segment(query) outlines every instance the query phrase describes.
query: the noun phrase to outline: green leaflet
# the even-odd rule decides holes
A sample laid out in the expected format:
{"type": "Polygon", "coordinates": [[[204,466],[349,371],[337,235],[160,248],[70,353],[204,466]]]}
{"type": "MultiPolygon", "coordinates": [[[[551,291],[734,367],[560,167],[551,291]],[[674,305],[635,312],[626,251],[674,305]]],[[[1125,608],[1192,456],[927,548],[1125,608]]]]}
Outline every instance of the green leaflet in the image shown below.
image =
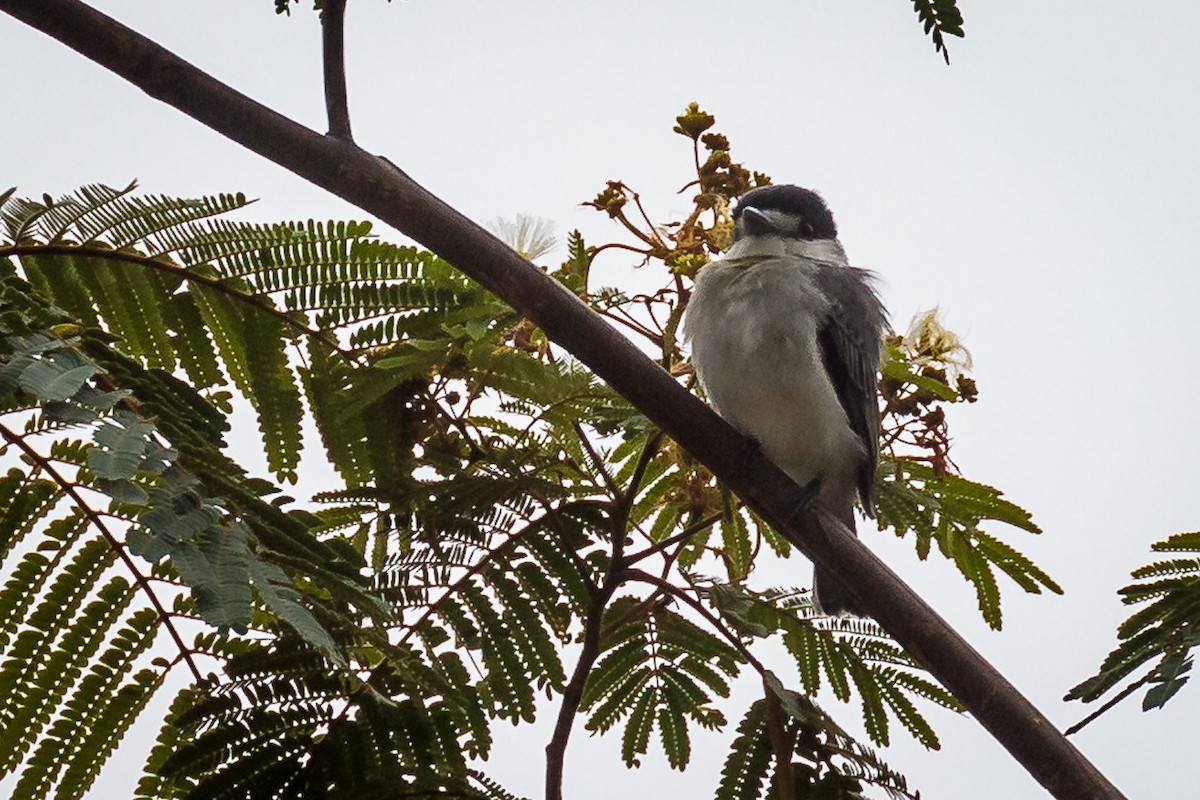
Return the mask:
{"type": "Polygon", "coordinates": [[[591,712],[586,726],[591,730],[606,731],[624,718],[625,728],[622,739],[622,756],[628,766],[635,766],[646,752],[652,734],[656,729],[671,767],[685,769],[691,754],[689,721],[708,727],[724,725],[724,718],[708,707],[714,696],[728,697],[728,680],[738,673],[738,654],[716,637],[677,614],[660,608],[642,608],[632,596],[613,601],[604,617],[617,626],[610,633],[601,656],[585,685],[580,710],[591,712]]]}
{"type": "Polygon", "coordinates": [[[1028,512],[1003,498],[1000,490],[951,474],[937,476],[928,465],[911,459],[881,460],[876,482],[878,521],[881,529],[891,527],[899,537],[914,532],[919,557],[926,558],[935,542],[941,554],[953,562],[964,577],[974,586],[981,614],[992,628],[1001,628],[1000,594],[995,575],[996,570],[1002,571],[1028,592],[1039,593],[1044,588],[1061,595],[1062,589],[1051,577],[1011,546],[983,530],[981,526],[988,521],[1002,522],[1032,533],[1041,533],[1028,512]]]}
{"type": "Polygon", "coordinates": [[[100,766],[132,723],[163,677],[160,670],[142,670],[133,675],[136,660],[151,646],[157,633],[155,612],[143,609],[129,618],[125,627],[118,629],[106,651],[98,655],[66,703],[62,705],[59,718],[51,724],[35,751],[31,754],[13,791],[13,798],[39,798],[50,784],[57,783],[63,788],[57,795],[78,798],[84,794],[98,775],[100,766]]]}
{"type": "Polygon", "coordinates": [[[905,694],[922,696],[948,708],[959,710],[960,706],[946,690],[926,679],[915,662],[889,639],[881,628],[871,620],[856,619],[812,618],[809,599],[797,590],[779,589],[757,592],[742,585],[711,582],[700,584],[725,619],[738,630],[750,636],[767,638],[778,634],[795,661],[805,693],[816,696],[826,680],[836,697],[843,702],[850,700],[852,686],[860,701],[864,725],[873,742],[885,746],[890,739],[888,709],[907,731],[927,747],[937,750],[939,742],[931,727],[905,694]]]}
{"type": "Polygon", "coordinates": [[[943,54],[946,64],[949,64],[949,54],[944,37],[948,35],[962,37],[964,33],[963,28],[963,18],[955,0],[913,0],[914,8],[926,34],[930,36],[937,52],[943,54]]]}
{"type": "MultiPolygon", "coordinates": [[[[220,504],[202,495],[197,479],[177,469],[168,469],[178,454],[155,441],[156,427],[125,411],[119,411],[96,423],[93,447],[86,451],[86,465],[99,488],[124,505],[145,507],[137,526],[128,533],[129,548],[154,562],[169,554],[177,571],[191,588],[201,614],[212,624],[245,632],[250,620],[250,562],[255,559],[248,544],[250,532],[241,522],[223,522],[224,511],[220,504]],[[135,480],[141,474],[143,483],[154,475],[165,479],[148,494],[135,480]]],[[[98,406],[96,394],[83,384],[100,370],[78,350],[46,334],[33,337],[11,337],[9,341],[20,368],[15,384],[44,402],[74,401],[77,410],[98,406]]],[[[330,637],[281,585],[288,580],[276,566],[265,565],[255,573],[262,596],[274,610],[329,652],[336,661],[339,657],[330,637]]],[[[106,395],[109,407],[126,395],[118,392],[106,395]]]]}
{"type": "Polygon", "coordinates": [[[1095,702],[1114,690],[1137,672],[1142,672],[1084,720],[1069,729],[1068,733],[1076,731],[1129,695],[1143,687],[1148,687],[1141,707],[1146,711],[1162,707],[1188,682],[1194,661],[1193,649],[1200,644],[1200,637],[1195,630],[1195,621],[1200,615],[1200,532],[1188,532],[1173,535],[1152,545],[1153,551],[1192,554],[1187,558],[1180,557],[1150,563],[1131,572],[1135,581],[1119,590],[1124,603],[1142,606],[1118,627],[1118,644],[1103,660],[1096,674],[1072,688],[1064,699],[1095,702]]]}
{"type": "Polygon", "coordinates": [[[303,592],[293,587],[292,573],[262,560],[253,536],[284,520],[294,520],[271,537],[298,544],[303,525],[258,496],[278,492],[270,483],[227,474],[219,480],[222,417],[193,392],[159,373],[144,371],[110,347],[104,336],[85,333],[12,278],[0,282],[0,315],[7,334],[0,338],[0,383],[9,404],[0,423],[11,448],[19,448],[25,460],[0,479],[0,557],[13,560],[0,595],[4,621],[0,629],[0,774],[15,774],[14,797],[79,796],[86,792],[102,765],[174,666],[163,658],[140,670],[138,661],[169,623],[153,605],[155,588],[133,561],[125,559],[119,536],[129,524],[128,543],[156,560],[169,556],[157,575],[189,584],[195,601],[179,595],[174,604],[179,613],[200,614],[216,626],[245,630],[254,616],[256,625],[291,624],[329,651],[331,661],[341,658],[345,642],[335,642],[308,609],[314,587],[332,586],[327,595],[359,599],[367,596],[332,570],[342,569],[334,557],[304,566],[311,577],[303,592]],[[91,443],[61,438],[63,426],[90,431],[91,443]],[[139,410],[152,413],[162,428],[118,405],[133,397],[139,410]],[[18,427],[12,417],[40,404],[45,413],[18,427]],[[108,510],[91,507],[97,488],[115,500],[108,510]],[[206,494],[206,488],[238,489],[219,501],[206,494]],[[202,466],[206,486],[178,465],[202,466]],[[179,450],[164,445],[164,430],[181,441],[179,450]],[[262,602],[255,611],[250,586],[257,585],[262,602]],[[248,525],[230,516],[230,507],[254,521],[248,525]]]}
{"type": "MultiPolygon", "coordinates": [[[[412,310],[429,313],[470,308],[480,292],[430,254],[373,240],[368,223],[297,223],[268,226],[232,222],[220,217],[247,204],[242,194],[190,199],[133,195],[133,184],[120,190],[97,185],[84,187],[73,195],[36,202],[8,197],[0,212],[9,232],[9,243],[0,242],[0,255],[17,254],[28,279],[54,302],[90,326],[102,325],[121,340],[125,350],[148,366],[171,369],[180,364],[200,388],[221,382],[221,369],[257,411],[269,465],[279,478],[292,479],[299,457],[302,408],[295,372],[285,350],[289,340],[298,335],[332,346],[339,330],[351,330],[360,349],[407,337],[418,321],[412,310]],[[384,326],[374,336],[371,326],[384,326]]],[[[87,379],[81,371],[77,376],[60,376],[63,397],[72,394],[70,382],[87,379]]],[[[49,388],[39,387],[38,395],[51,400],[49,388]]]]}
{"type": "MultiPolygon", "coordinates": [[[[76,666],[87,675],[103,653],[133,653],[152,634],[165,657],[87,688],[112,701],[85,708],[76,678],[35,699],[50,711],[20,710],[34,734],[9,749],[17,760],[40,752],[21,791],[53,792],[69,779],[85,786],[160,684],[184,670],[189,685],[173,702],[137,794],[148,798],[226,796],[512,796],[465,764],[490,752],[496,720],[532,721],[540,694],[560,695],[571,670],[561,660],[589,622],[600,622],[600,655],[583,687],[581,708],[592,731],[621,730],[623,760],[636,765],[656,738],[674,769],[688,765],[694,728],[723,728],[731,679],[746,665],[751,637],[779,634],[799,663],[806,690],[829,684],[844,699],[857,693],[872,736],[882,740],[895,719],[930,747],[938,740],[910,697],[954,703],[868,623],[815,623],[794,593],[755,595],[694,587],[680,567],[719,562],[733,581],[750,576],[764,540],[779,554],[790,548],[715,486],[712,476],[533,327],[430,253],[380,242],[362,222],[245,223],[226,216],[246,204],[240,195],[185,201],[96,186],[55,201],[0,200],[0,217],[11,234],[0,246],[9,281],[0,281],[0,299],[23,316],[0,345],[1,418],[45,409],[37,418],[5,429],[67,472],[67,481],[46,480],[25,464],[0,485],[13,510],[0,535],[37,540],[14,561],[0,603],[22,620],[0,638],[13,685],[31,683],[30,657],[69,658],[47,609],[62,601],[96,627],[76,666]],[[243,400],[253,409],[272,481],[250,474],[227,451],[231,408],[243,400]],[[300,430],[311,422],[336,473],[309,503],[279,491],[316,453],[300,451],[300,430]],[[112,620],[88,604],[118,573],[126,580],[112,620]],[[61,494],[73,480],[112,499],[106,509],[82,508],[61,494]],[[207,624],[190,642],[170,626],[171,612],[207,624]],[[73,750],[54,726],[60,716],[85,730],[73,750]],[[150,574],[126,575],[127,551],[151,560],[150,574]],[[34,618],[55,634],[45,643],[19,633],[34,618]],[[89,509],[121,522],[99,539],[89,509]],[[630,576],[659,575],[660,566],[675,592],[630,576]]],[[[1032,564],[999,541],[979,533],[968,550],[937,513],[998,519],[1012,509],[962,490],[934,496],[916,478],[896,484],[889,510],[924,527],[917,535],[980,575],[979,559],[1028,587],[1050,585],[1032,564]]],[[[902,785],[800,697],[774,687],[795,742],[797,783],[853,797],[859,784],[902,785]],[[818,736],[836,752],[840,767],[823,773],[817,752],[802,750],[818,736]]],[[[609,313],[656,303],[668,307],[663,349],[675,353],[680,296],[630,297],[613,288],[587,292],[593,250],[574,234],[567,263],[549,274],[609,313]]],[[[720,181],[761,180],[732,170],[718,138],[702,139],[714,159],[700,179],[707,209],[728,208],[720,181]]],[[[747,726],[736,796],[759,796],[761,729],[747,726]]],[[[691,251],[670,262],[672,276],[692,275],[707,256],[691,251]]],[[[937,395],[935,380],[907,369],[892,376],[937,395]]]]}
{"type": "Polygon", "coordinates": [[[757,800],[778,796],[772,788],[778,767],[770,726],[776,725],[775,739],[791,750],[789,766],[798,797],[837,797],[849,800],[864,800],[863,783],[883,790],[893,800],[919,797],[908,788],[905,778],[881,761],[875,752],[853,740],[808,698],[783,687],[775,676],[768,673],[764,688],[769,697],[754,702],[743,716],[723,767],[716,795],[717,800],[757,800]],[[773,714],[768,710],[772,704],[778,710],[773,714]]]}
{"type": "MultiPolygon", "coordinates": [[[[159,747],[152,758],[154,772],[165,777],[167,786],[196,786],[202,794],[273,795],[290,786],[320,796],[342,796],[404,786],[433,793],[466,791],[470,777],[462,756],[460,689],[409,653],[396,652],[395,670],[376,670],[371,678],[376,692],[368,691],[348,673],[327,671],[323,659],[295,638],[283,638],[266,647],[242,645],[229,655],[227,669],[232,681],[204,686],[186,695],[173,707],[159,747]],[[172,728],[184,731],[182,747],[172,732],[172,728]],[[354,708],[351,714],[340,713],[346,701],[354,708]],[[430,703],[422,699],[436,694],[444,699],[430,703]],[[232,756],[231,768],[220,768],[232,756]]],[[[145,781],[143,796],[153,796],[165,783],[145,781]]]]}

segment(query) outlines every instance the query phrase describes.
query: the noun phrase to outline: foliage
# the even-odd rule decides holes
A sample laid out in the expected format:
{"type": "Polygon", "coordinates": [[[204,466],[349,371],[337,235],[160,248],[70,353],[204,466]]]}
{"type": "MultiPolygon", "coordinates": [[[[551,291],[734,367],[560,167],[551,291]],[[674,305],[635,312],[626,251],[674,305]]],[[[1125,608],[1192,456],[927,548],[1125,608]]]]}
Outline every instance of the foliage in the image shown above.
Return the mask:
{"type": "Polygon", "coordinates": [[[1192,649],[1200,643],[1197,627],[1200,620],[1200,531],[1176,534],[1152,545],[1153,551],[1180,554],[1171,558],[1150,563],[1133,571],[1135,582],[1119,590],[1123,603],[1143,606],[1118,627],[1119,645],[1102,661],[1098,673],[1071,689],[1065,699],[1092,702],[1107,694],[1145,665],[1156,660],[1147,672],[1133,680],[1099,709],[1068,731],[1073,733],[1140,688],[1148,686],[1142,705],[1144,711],[1163,707],[1189,679],[1193,662],[1192,649]]]}
{"type": "MultiPolygon", "coordinates": [[[[947,35],[960,37],[964,36],[963,25],[964,21],[956,0],[913,0],[914,8],[926,35],[930,36],[937,52],[942,54],[947,64],[949,64],[949,53],[944,39],[947,35]]],[[[272,0],[276,14],[290,15],[292,5],[302,0],[272,0]]],[[[322,8],[322,0],[313,0],[313,9],[320,12],[322,8]]]]}
{"type": "Polygon", "coordinates": [[[790,781],[795,797],[813,799],[830,797],[861,800],[865,783],[881,788],[893,800],[919,797],[909,790],[905,778],[882,763],[873,750],[853,740],[807,696],[783,688],[772,674],[764,680],[766,698],[753,702],[741,721],[723,768],[717,796],[734,800],[757,800],[769,785],[769,767],[781,744],[792,752],[788,776],[775,774],[776,790],[783,795],[786,791],[785,781],[790,781]]]}
{"type": "MultiPolygon", "coordinates": [[[[547,341],[540,331],[430,253],[379,241],[365,222],[254,224],[230,218],[248,204],[241,194],[186,200],[90,185],[61,198],[0,198],[0,423],[10,472],[0,481],[0,715],[2,773],[19,772],[17,797],[80,796],[156,691],[182,669],[188,686],[174,698],[138,789],[139,797],[422,796],[512,797],[478,767],[491,751],[494,721],[531,722],[540,696],[561,697],[567,723],[580,711],[593,732],[621,731],[623,761],[636,766],[656,739],[674,768],[687,767],[695,728],[725,728],[730,683],[747,668],[762,677],[764,695],[742,717],[718,797],[762,797],[765,775],[803,796],[860,796],[867,786],[909,797],[904,781],[808,698],[827,686],[839,702],[857,698],[868,735],[879,745],[890,741],[894,722],[929,748],[939,741],[915,697],[954,709],[958,705],[870,620],[817,618],[805,590],[755,588],[753,571],[768,558],[789,556],[789,546],[627,403],[547,341]],[[249,474],[250,456],[227,441],[238,405],[254,414],[268,478],[249,474]],[[766,638],[781,641],[794,660],[802,695],[785,688],[754,654],[766,638]],[[299,503],[279,485],[330,467],[319,492],[299,503]],[[304,427],[315,428],[320,451],[305,450],[304,427]]],[[[880,522],[953,561],[975,586],[986,619],[999,624],[998,568],[1029,592],[1056,585],[982,525],[997,520],[1036,532],[1026,512],[954,472],[942,404],[976,396],[947,333],[928,325],[892,342],[883,380],[885,457],[880,473],[880,522]]],[[[650,347],[673,374],[691,380],[676,336],[692,277],[730,241],[730,202],[770,178],[734,162],[711,117],[693,104],[676,121],[694,151],[693,209],[682,221],[656,226],[636,192],[614,180],[592,202],[635,239],[590,247],[575,233],[553,278],[650,347]],[[663,288],[635,296],[596,284],[600,254],[632,251],[662,270],[663,288]]],[[[528,219],[512,228],[527,248],[546,231],[528,219]]],[[[560,757],[567,738],[558,733],[549,748],[560,757]]]]}
{"type": "Polygon", "coordinates": [[[286,351],[303,336],[347,360],[358,358],[392,333],[372,323],[416,295],[423,310],[443,309],[463,282],[442,265],[443,285],[430,289],[418,274],[431,256],[375,242],[364,224],[253,226],[212,217],[246,204],[235,195],[191,200],[134,196],[131,188],[86,187],[71,197],[6,201],[0,211],[7,232],[0,286],[0,391],[4,404],[0,433],[21,458],[7,474],[7,511],[2,526],[5,584],[0,601],[5,613],[0,648],[4,715],[3,772],[20,771],[14,797],[80,796],[169,672],[183,665],[194,684],[177,702],[159,750],[143,786],[147,796],[271,793],[300,781],[315,793],[343,785],[350,768],[332,748],[335,733],[354,739],[388,728],[356,766],[410,764],[409,784],[424,786],[481,787],[467,772],[448,714],[467,716],[460,701],[475,690],[450,691],[441,665],[421,667],[409,650],[390,644],[382,627],[395,613],[363,573],[365,557],[343,538],[321,537],[323,519],[297,507],[272,482],[250,476],[224,452],[230,399],[220,384],[229,383],[258,411],[269,468],[289,480],[299,452],[299,373],[286,351]],[[301,774],[283,774],[298,748],[309,748],[301,774]],[[432,730],[443,738],[441,762],[426,753],[432,730]],[[337,330],[356,325],[354,344],[335,342],[337,330]],[[224,679],[206,678],[201,665],[215,660],[224,679]],[[317,296],[320,313],[301,310],[317,296]],[[200,619],[216,628],[194,634],[200,619]],[[175,656],[147,659],[167,647],[175,656]],[[134,553],[156,564],[140,567],[134,553]]]}
{"type": "Polygon", "coordinates": [[[1028,512],[1005,499],[999,490],[957,475],[950,451],[945,404],[977,401],[978,391],[975,382],[964,373],[970,366],[970,356],[954,334],[942,327],[934,310],[916,315],[907,334],[888,338],[881,367],[880,393],[884,402],[881,446],[883,454],[876,477],[878,523],[881,530],[891,528],[901,538],[913,532],[918,556],[925,561],[936,542],[940,555],[949,560],[974,587],[980,612],[991,627],[999,629],[1003,620],[996,571],[1002,572],[1027,592],[1040,593],[1043,587],[1061,595],[1063,589],[1032,561],[1005,542],[980,527],[987,521],[1001,522],[1033,534],[1041,533],[1028,512]]]}
{"type": "Polygon", "coordinates": [[[937,52],[942,54],[947,64],[949,64],[949,53],[945,43],[944,36],[949,35],[960,37],[964,36],[962,15],[957,5],[957,0],[913,0],[914,8],[926,34],[930,36],[937,52]]]}

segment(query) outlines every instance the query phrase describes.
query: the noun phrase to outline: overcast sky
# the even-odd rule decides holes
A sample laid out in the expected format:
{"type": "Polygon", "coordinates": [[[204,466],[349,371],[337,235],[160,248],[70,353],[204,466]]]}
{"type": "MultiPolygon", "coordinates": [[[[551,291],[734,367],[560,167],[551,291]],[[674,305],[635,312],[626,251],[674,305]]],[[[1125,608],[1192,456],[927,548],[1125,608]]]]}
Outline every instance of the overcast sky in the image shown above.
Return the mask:
{"type": "MultiPolygon", "coordinates": [[[[1091,674],[1114,641],[1114,627],[1127,613],[1114,594],[1159,538],[1200,527],[1195,401],[1200,392],[1195,359],[1200,142],[1200,3],[1190,2],[962,2],[968,37],[950,41],[952,66],[937,57],[906,0],[845,3],[780,0],[776,2],[509,0],[351,0],[347,23],[350,96],[356,138],[477,221],[528,211],[603,242],[615,232],[600,215],[578,206],[612,178],[636,185],[658,219],[668,220],[687,204],[674,193],[688,177],[689,148],[669,127],[688,101],[701,102],[733,142],[735,158],[776,178],[820,190],[831,206],[852,262],[878,271],[893,319],[902,328],[916,311],[938,304],[973,353],[982,399],[952,415],[956,461],[968,477],[998,486],[1035,515],[1044,536],[994,529],[1030,555],[1065,587],[1066,597],[1027,597],[1005,582],[1005,631],[993,633],[980,622],[971,590],[945,562],[917,563],[910,542],[868,531],[866,540],[1060,726],[1091,710],[1060,702],[1067,688],[1091,674]]],[[[178,195],[238,191],[260,198],[255,219],[362,218],[363,214],[221,138],[34,31],[0,14],[0,69],[8,88],[0,140],[0,183],[34,196],[97,181],[122,185],[136,176],[146,191],[178,195]]],[[[110,0],[93,4],[255,98],[314,128],[324,130],[316,19],[304,0],[291,18],[275,18],[271,0],[110,0]]],[[[1200,686],[1189,686],[1164,710],[1143,715],[1135,699],[1092,724],[1076,742],[1130,797],[1181,796],[1194,771],[1200,686]]],[[[931,800],[1045,796],[973,720],[929,708],[945,748],[928,754],[898,732],[885,757],[931,800]]],[[[699,738],[691,767],[683,776],[656,765],[629,773],[619,764],[617,741],[589,741],[579,725],[567,757],[569,798],[704,796],[713,789],[731,732],[699,738]]],[[[550,730],[544,716],[533,730],[501,728],[491,770],[514,792],[541,796],[541,753],[550,730]]],[[[107,769],[104,787],[130,786],[134,769],[107,769]]],[[[775,583],[807,583],[809,569],[795,562],[775,583]]],[[[606,284],[625,275],[616,257],[599,265],[606,284]]],[[[859,710],[824,702],[847,721],[859,710]]]]}

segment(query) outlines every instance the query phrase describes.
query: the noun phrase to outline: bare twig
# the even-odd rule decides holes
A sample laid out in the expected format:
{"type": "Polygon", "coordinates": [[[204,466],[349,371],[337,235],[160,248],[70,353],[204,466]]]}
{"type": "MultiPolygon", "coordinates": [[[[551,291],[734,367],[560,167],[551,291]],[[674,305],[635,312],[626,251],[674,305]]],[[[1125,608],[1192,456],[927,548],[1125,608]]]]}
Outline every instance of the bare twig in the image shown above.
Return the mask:
{"type": "Polygon", "coordinates": [[[349,142],[353,142],[348,107],[344,52],[344,19],[346,0],[323,0],[321,13],[323,72],[326,105],[330,136],[349,142]]]}
{"type": "Polygon", "coordinates": [[[77,0],[0,0],[0,10],[42,31],[216,131],[371,213],[458,267],[540,327],[552,341],[577,357],[715,474],[755,512],[854,593],[857,604],[868,611],[919,662],[944,684],[1041,784],[1060,800],[1123,798],[1122,794],[1007,680],[836,520],[805,507],[805,492],[760,453],[748,451],[747,440],[554,279],[516,254],[510,247],[445,204],[389,162],[340,140],[311,131],[223,84],[153,42],[77,0]]]}
{"type": "Polygon", "coordinates": [[[604,585],[590,589],[590,597],[583,635],[583,645],[570,680],[564,690],[554,730],[550,741],[546,747],[546,771],[545,800],[562,800],[563,776],[566,750],[574,720],[580,704],[585,683],[600,653],[601,629],[604,611],[618,583],[611,572],[604,585]]]}
{"type": "Polygon", "coordinates": [[[629,317],[627,313],[622,309],[604,309],[597,312],[603,315],[603,316],[616,322],[645,337],[652,343],[658,347],[662,347],[662,337],[635,320],[629,317]],[[617,316],[617,312],[625,314],[625,317],[617,316]]]}

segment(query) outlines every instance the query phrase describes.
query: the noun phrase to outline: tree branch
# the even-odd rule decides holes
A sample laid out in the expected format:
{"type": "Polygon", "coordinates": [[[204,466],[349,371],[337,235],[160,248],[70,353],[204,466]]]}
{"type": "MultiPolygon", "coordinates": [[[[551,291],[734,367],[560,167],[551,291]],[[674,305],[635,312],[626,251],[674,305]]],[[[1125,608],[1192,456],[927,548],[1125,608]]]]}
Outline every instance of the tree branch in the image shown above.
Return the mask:
{"type": "Polygon", "coordinates": [[[330,136],[349,142],[353,142],[348,107],[344,52],[344,19],[346,0],[322,0],[321,14],[323,73],[326,107],[330,136]]]}
{"type": "Polygon", "coordinates": [[[546,748],[546,767],[545,800],[562,800],[565,753],[575,716],[581,702],[584,685],[600,653],[601,630],[604,610],[618,583],[610,576],[603,586],[592,588],[583,637],[583,646],[571,677],[564,690],[561,704],[552,737],[546,748]]]}
{"type": "Polygon", "coordinates": [[[766,708],[767,730],[776,762],[776,769],[774,778],[775,796],[779,800],[791,800],[796,797],[795,777],[792,768],[793,745],[788,736],[785,722],[786,714],[778,697],[764,677],[763,686],[766,708]]]}
{"type": "Polygon", "coordinates": [[[1041,784],[1060,800],[1124,797],[1027,699],[876,557],[835,520],[806,507],[804,491],[759,452],[751,452],[747,440],[560,284],[409,178],[401,169],[344,141],[322,135],[300,125],[223,84],[144,37],[77,0],[0,0],[0,9],[42,31],[207,126],[381,219],[459,268],[539,326],[553,342],[572,353],[713,472],[752,509],[825,570],[852,589],[856,600],[916,659],[944,684],[1041,784]]]}

